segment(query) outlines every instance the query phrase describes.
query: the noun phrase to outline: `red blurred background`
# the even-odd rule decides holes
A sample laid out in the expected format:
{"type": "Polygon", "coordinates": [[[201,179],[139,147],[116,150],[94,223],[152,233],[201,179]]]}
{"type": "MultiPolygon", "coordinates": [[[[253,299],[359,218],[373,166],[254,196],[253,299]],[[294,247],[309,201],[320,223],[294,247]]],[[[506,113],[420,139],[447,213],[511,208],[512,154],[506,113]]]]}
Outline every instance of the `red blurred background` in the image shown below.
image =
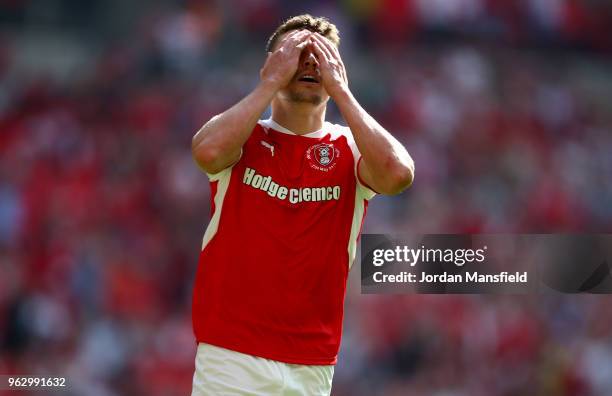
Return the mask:
{"type": "MultiPolygon", "coordinates": [[[[304,12],[329,17],[341,30],[341,48],[353,90],[366,109],[407,146],[417,165],[414,187],[399,196],[373,199],[363,232],[391,233],[612,232],[612,2],[592,0],[363,0],[282,2],[274,0],[188,1],[154,1],[0,0],[0,374],[66,375],[73,395],[184,395],[190,392],[195,348],[190,319],[191,284],[210,208],[207,177],[198,171],[190,156],[190,138],[207,119],[235,103],[256,84],[267,37],[284,18],[304,12]]],[[[530,296],[362,296],[354,269],[346,302],[345,332],[334,382],[333,395],[436,395],[443,396],[578,395],[609,395],[612,388],[612,316],[609,296],[534,295],[530,296]]],[[[328,119],[342,123],[337,110],[330,104],[328,119]]]]}

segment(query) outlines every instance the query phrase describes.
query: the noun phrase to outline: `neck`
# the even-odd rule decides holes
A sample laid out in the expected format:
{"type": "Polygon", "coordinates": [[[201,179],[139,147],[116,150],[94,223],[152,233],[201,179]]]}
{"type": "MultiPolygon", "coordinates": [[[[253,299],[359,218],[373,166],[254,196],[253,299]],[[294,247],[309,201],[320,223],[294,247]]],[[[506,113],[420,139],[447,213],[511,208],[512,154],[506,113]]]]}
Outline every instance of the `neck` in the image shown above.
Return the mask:
{"type": "Polygon", "coordinates": [[[272,118],[275,122],[297,134],[301,135],[320,130],[323,126],[326,110],[326,103],[322,103],[318,105],[314,105],[309,103],[297,103],[278,98],[274,98],[271,104],[272,112],[272,118]]]}

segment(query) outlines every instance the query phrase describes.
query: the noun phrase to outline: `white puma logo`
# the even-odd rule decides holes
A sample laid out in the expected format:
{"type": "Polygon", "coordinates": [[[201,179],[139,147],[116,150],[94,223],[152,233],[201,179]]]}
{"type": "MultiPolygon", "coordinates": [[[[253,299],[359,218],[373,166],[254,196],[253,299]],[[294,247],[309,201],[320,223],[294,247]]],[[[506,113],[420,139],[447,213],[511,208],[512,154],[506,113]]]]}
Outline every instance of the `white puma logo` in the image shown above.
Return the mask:
{"type": "Polygon", "coordinates": [[[261,143],[263,146],[269,149],[270,149],[272,157],[273,155],[274,157],[274,146],[262,140],[261,143]]]}

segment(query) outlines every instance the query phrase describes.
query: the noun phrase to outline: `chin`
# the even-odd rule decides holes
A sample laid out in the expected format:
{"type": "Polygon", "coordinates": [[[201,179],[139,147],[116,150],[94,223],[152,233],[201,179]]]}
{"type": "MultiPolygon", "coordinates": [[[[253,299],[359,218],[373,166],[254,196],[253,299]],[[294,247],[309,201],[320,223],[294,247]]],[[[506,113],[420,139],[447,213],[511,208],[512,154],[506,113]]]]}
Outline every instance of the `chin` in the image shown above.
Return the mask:
{"type": "Polygon", "coordinates": [[[323,103],[326,99],[326,95],[320,92],[312,92],[312,90],[298,89],[291,89],[288,93],[289,100],[293,102],[310,103],[316,105],[323,103]]]}
{"type": "Polygon", "coordinates": [[[314,105],[318,105],[324,102],[324,96],[318,93],[305,92],[298,90],[291,90],[288,94],[288,99],[293,102],[300,103],[309,103],[314,105]]]}
{"type": "Polygon", "coordinates": [[[292,96],[292,98],[291,98],[293,102],[306,103],[317,105],[321,104],[323,102],[323,98],[319,95],[307,94],[309,95],[300,95],[292,96]]]}
{"type": "Polygon", "coordinates": [[[329,97],[321,86],[314,89],[316,87],[307,87],[291,84],[280,91],[279,95],[284,100],[295,103],[301,103],[306,104],[319,105],[327,101],[329,97]]]}

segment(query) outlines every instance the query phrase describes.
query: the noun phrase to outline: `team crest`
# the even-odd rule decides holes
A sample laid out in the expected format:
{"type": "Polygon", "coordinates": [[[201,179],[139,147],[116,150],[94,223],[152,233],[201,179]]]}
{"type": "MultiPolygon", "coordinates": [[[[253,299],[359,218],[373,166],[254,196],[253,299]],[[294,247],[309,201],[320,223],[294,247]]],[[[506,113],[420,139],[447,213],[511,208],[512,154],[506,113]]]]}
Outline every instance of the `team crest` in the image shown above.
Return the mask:
{"type": "Polygon", "coordinates": [[[334,162],[339,155],[339,150],[333,146],[333,144],[320,143],[312,146],[308,148],[306,152],[306,156],[309,161],[312,168],[324,171],[328,171],[335,167],[336,163],[334,162]]]}

